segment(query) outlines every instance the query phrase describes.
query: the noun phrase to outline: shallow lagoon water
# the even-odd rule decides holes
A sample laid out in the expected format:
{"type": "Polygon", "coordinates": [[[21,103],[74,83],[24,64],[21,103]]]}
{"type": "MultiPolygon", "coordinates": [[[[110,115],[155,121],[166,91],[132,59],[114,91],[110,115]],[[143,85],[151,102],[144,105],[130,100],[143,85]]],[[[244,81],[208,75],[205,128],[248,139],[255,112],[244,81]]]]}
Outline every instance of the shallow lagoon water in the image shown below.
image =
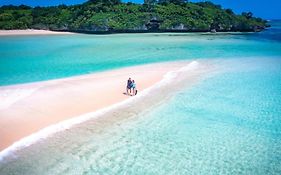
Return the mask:
{"type": "MultiPolygon", "coordinates": [[[[139,37],[140,42],[144,40],[151,45],[145,49],[151,49],[152,56],[145,52],[141,51],[134,58],[145,58],[135,62],[129,55],[133,53],[137,53],[139,49],[133,49],[132,53],[126,52],[127,62],[120,58],[116,63],[116,67],[104,67],[103,70],[125,66],[129,63],[134,64],[140,64],[159,61],[167,61],[177,59],[190,59],[195,56],[202,57],[209,61],[217,57],[220,59],[214,59],[214,64],[218,66],[218,72],[206,77],[192,86],[187,87],[183,86],[169,98],[147,110],[139,113],[133,113],[131,117],[118,121],[107,127],[96,128],[95,121],[89,121],[40,141],[19,151],[0,162],[0,174],[123,174],[250,174],[261,175],[281,174],[281,61],[280,42],[264,37],[260,38],[252,35],[236,35],[226,36],[202,35],[192,38],[179,36],[173,36],[170,42],[164,43],[171,37],[167,34],[156,41],[150,37],[139,37]],[[161,50],[157,43],[163,43],[165,49],[161,50]],[[180,49],[183,42],[188,48],[180,49]],[[167,52],[168,44],[172,49],[167,52]],[[201,51],[197,46],[201,45],[201,51]],[[174,59],[169,59],[171,55],[174,59]]],[[[113,50],[104,54],[109,55],[119,51],[113,50]]],[[[132,37],[134,41],[137,36],[130,35],[125,39],[132,37]]],[[[137,48],[145,46],[136,42],[137,48]]],[[[120,37],[120,35],[107,37],[120,37]]]]}
{"type": "MultiPolygon", "coordinates": [[[[105,127],[100,127],[95,120],[89,121],[71,129],[61,132],[21,150],[0,162],[0,172],[7,174],[246,174],[280,174],[281,170],[281,116],[281,73],[281,59],[271,58],[261,59],[237,60],[230,60],[220,63],[221,71],[211,75],[190,87],[184,87],[172,96],[161,103],[140,113],[134,113],[129,117],[109,124],[105,127]]],[[[112,117],[119,114],[114,112],[112,117]]]]}
{"type": "Polygon", "coordinates": [[[61,78],[114,69],[124,67],[157,62],[181,60],[186,60],[202,58],[220,58],[257,57],[280,56],[281,43],[272,39],[271,31],[266,31],[268,38],[261,34],[257,33],[239,34],[174,34],[126,34],[104,35],[84,35],[78,34],[74,35],[48,36],[0,36],[0,85],[7,85],[61,78]]]}

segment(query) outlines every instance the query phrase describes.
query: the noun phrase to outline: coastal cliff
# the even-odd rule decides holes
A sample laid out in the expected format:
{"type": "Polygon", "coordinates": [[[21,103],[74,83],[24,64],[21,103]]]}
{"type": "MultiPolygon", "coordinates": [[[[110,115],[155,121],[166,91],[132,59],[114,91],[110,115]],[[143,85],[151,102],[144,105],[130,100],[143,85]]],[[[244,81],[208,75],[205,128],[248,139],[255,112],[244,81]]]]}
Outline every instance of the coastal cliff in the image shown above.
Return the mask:
{"type": "Polygon", "coordinates": [[[220,5],[216,5],[210,2],[204,2],[194,3],[183,0],[162,0],[156,1],[146,0],[143,4],[123,3],[118,0],[91,0],[82,4],[69,6],[63,5],[48,7],[31,7],[23,5],[19,6],[2,6],[0,9],[0,29],[8,30],[15,29],[39,29],[61,31],[66,31],[90,33],[110,33],[119,32],[123,33],[138,32],[206,32],[210,31],[215,32],[255,32],[260,31],[268,27],[267,22],[263,19],[254,17],[251,12],[245,12],[239,15],[234,13],[231,9],[223,9],[220,5]]]}

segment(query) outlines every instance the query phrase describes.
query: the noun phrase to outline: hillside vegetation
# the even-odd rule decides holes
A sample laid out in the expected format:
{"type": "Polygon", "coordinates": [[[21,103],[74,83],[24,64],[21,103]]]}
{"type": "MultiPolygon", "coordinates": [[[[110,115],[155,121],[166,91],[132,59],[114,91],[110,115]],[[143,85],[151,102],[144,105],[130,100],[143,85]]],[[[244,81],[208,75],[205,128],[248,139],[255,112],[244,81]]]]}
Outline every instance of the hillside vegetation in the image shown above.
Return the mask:
{"type": "Polygon", "coordinates": [[[181,30],[186,31],[209,31],[213,30],[220,31],[258,31],[266,28],[266,21],[260,18],[253,17],[252,12],[243,13],[239,15],[234,14],[231,9],[223,9],[220,5],[216,5],[210,2],[193,3],[182,0],[146,0],[143,4],[123,3],[118,0],[92,0],[82,4],[69,6],[63,5],[48,7],[31,7],[23,5],[19,6],[2,6],[0,9],[0,29],[10,30],[11,29],[29,29],[66,30],[105,31],[136,31],[140,30],[149,31],[181,30]]]}

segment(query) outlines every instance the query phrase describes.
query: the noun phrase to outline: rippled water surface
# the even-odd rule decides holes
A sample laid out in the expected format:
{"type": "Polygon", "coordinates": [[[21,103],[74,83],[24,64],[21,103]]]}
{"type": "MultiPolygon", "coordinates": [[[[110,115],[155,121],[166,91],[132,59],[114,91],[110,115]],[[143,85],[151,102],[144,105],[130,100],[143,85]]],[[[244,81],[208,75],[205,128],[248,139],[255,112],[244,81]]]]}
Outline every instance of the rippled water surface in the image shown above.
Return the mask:
{"type": "MultiPolygon", "coordinates": [[[[281,59],[275,58],[266,59],[232,60],[220,63],[221,71],[201,81],[190,88],[183,88],[168,100],[152,109],[140,113],[124,114],[132,116],[104,125],[94,120],[57,134],[28,147],[5,159],[0,164],[0,172],[7,174],[246,174],[255,174],[259,175],[270,174],[280,174],[281,168],[281,59]]],[[[120,117],[118,113],[112,112],[109,117],[120,117]]]]}
{"type": "Polygon", "coordinates": [[[275,22],[272,28],[262,33],[234,34],[127,34],[105,35],[79,35],[31,36],[0,36],[0,85],[14,84],[46,80],[60,78],[123,67],[154,62],[158,62],[202,58],[216,58],[249,57],[276,56],[280,55],[281,41],[281,34],[278,22],[275,22]]]}
{"type": "MultiPolygon", "coordinates": [[[[94,55],[95,51],[104,54],[100,61],[101,69],[110,69],[114,67],[158,61],[166,61],[170,59],[187,59],[203,57],[217,67],[217,71],[197,82],[192,87],[182,86],[173,95],[154,106],[147,106],[147,110],[135,113],[131,110],[126,117],[119,116],[120,111],[111,113],[104,117],[104,122],[93,120],[89,121],[40,141],[7,157],[0,162],[0,174],[43,174],[84,174],[119,174],[151,174],[155,175],[178,174],[225,174],[264,175],[281,174],[281,59],[280,42],[263,36],[244,35],[226,36],[201,35],[196,37],[178,36],[142,36],[134,35],[126,36],[126,40],[121,40],[121,35],[116,35],[112,43],[133,43],[122,57],[118,53],[126,50],[122,45],[116,45],[121,49],[111,48],[102,42],[95,46],[100,49],[91,49],[87,46],[83,48],[94,55]],[[118,61],[108,57],[112,53],[118,61]],[[114,122],[109,122],[110,117],[116,118],[114,122]],[[108,53],[101,49],[112,50],[108,53]],[[106,67],[105,61],[111,66],[106,67]],[[155,37],[159,37],[156,42],[155,37]],[[221,59],[212,59],[217,57],[221,59]],[[112,61],[116,63],[112,65],[112,61]]],[[[93,72],[96,62],[87,68],[93,72]]],[[[90,37],[80,36],[74,37],[85,37],[85,40],[91,40],[90,37]]],[[[73,57],[69,61],[69,69],[72,64],[73,57]]],[[[82,73],[85,65],[77,72],[82,73]]],[[[98,40],[106,36],[97,36],[98,40]]],[[[77,64],[81,63],[81,59],[77,59],[77,64]]],[[[8,82],[1,77],[2,82],[8,82]]],[[[55,66],[54,70],[61,70],[55,66]]]]}

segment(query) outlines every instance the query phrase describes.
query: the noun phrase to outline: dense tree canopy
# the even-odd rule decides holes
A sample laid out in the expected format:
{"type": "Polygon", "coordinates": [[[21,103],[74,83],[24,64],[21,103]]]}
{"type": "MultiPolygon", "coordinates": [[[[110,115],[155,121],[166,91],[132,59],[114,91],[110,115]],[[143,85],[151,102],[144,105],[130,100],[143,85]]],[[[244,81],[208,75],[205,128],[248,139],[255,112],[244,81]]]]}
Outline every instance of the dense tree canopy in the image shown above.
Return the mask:
{"type": "Polygon", "coordinates": [[[70,6],[62,5],[50,7],[36,7],[32,8],[24,5],[18,6],[2,6],[0,9],[0,29],[26,29],[30,28],[56,30],[82,30],[97,31],[130,30],[150,30],[151,19],[157,19],[159,22],[159,30],[175,30],[198,31],[208,31],[215,29],[218,31],[252,31],[258,29],[262,29],[266,26],[266,22],[260,18],[255,18],[251,12],[245,12],[240,15],[236,15],[231,9],[222,9],[221,5],[216,5],[210,2],[204,2],[194,3],[183,0],[145,0],[143,4],[123,3],[119,0],[91,0],[83,4],[70,6]]]}

